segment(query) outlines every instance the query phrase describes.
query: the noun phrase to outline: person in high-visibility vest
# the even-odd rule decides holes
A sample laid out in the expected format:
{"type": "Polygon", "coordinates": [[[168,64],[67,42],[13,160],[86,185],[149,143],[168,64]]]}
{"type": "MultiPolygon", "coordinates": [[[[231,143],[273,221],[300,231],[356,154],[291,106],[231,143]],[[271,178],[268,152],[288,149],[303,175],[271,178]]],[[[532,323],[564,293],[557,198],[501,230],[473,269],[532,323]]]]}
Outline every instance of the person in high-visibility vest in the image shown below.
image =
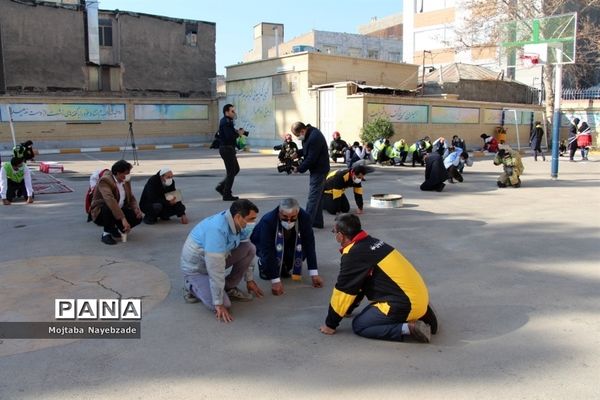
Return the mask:
{"type": "Polygon", "coordinates": [[[5,162],[0,169],[0,195],[4,205],[10,205],[17,197],[25,197],[27,203],[33,203],[34,195],[31,178],[31,174],[24,162],[23,158],[12,157],[11,162],[5,162]]]}

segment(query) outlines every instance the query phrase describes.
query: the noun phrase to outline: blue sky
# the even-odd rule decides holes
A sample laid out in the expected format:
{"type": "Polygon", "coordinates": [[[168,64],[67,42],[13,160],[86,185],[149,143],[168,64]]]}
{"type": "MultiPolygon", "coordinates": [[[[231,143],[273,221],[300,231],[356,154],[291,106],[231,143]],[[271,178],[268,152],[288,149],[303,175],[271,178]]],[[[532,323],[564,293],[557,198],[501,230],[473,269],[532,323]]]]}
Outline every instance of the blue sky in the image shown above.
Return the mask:
{"type": "Polygon", "coordinates": [[[99,0],[100,9],[115,9],[161,15],[171,17],[216,22],[216,62],[218,74],[224,74],[226,65],[236,64],[243,59],[243,55],[253,47],[253,26],[261,22],[283,23],[285,27],[285,39],[288,40],[314,29],[318,30],[357,33],[358,26],[369,22],[372,16],[380,18],[401,12],[402,0],[325,0],[283,1],[267,0],[245,1],[166,0],[99,0]]]}

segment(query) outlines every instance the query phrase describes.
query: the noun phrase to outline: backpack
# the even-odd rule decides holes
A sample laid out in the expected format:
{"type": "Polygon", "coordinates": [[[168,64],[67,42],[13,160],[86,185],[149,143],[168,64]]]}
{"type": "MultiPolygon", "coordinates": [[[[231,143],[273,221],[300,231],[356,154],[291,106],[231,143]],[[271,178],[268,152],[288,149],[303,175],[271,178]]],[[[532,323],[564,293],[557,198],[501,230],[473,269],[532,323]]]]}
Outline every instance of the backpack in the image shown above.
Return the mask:
{"type": "Polygon", "coordinates": [[[218,149],[220,146],[220,136],[219,131],[217,131],[214,136],[214,139],[210,146],[210,149],[218,149]]]}
{"type": "MultiPolygon", "coordinates": [[[[95,187],[90,186],[87,191],[85,196],[84,203],[84,207],[85,211],[88,216],[88,222],[92,221],[91,220],[91,204],[95,187]]],[[[102,178],[102,177],[106,173],[111,171],[108,169],[103,169],[98,172],[98,179],[102,178]]]]}

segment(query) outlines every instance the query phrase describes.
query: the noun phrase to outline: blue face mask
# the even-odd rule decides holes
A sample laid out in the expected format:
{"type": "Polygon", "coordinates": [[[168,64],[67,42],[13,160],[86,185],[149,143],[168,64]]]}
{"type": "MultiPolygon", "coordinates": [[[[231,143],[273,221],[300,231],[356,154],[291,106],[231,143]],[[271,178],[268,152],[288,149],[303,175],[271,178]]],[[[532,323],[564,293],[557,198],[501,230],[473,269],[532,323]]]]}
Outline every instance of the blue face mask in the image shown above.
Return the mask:
{"type": "Polygon", "coordinates": [[[257,223],[248,223],[245,228],[242,229],[240,233],[241,234],[242,234],[246,237],[250,237],[254,228],[256,224],[257,223]]]}

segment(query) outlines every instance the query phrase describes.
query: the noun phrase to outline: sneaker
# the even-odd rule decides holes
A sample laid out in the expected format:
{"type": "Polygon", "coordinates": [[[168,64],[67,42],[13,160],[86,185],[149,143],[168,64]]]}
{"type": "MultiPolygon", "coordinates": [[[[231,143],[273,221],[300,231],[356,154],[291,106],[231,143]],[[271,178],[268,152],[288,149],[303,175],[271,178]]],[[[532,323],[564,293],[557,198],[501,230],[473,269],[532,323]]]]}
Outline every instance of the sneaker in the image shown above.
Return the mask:
{"type": "Polygon", "coordinates": [[[152,218],[148,216],[144,216],[143,221],[145,224],[152,225],[156,223],[157,221],[157,219],[156,218],[152,218]]]}
{"type": "Polygon", "coordinates": [[[224,188],[222,184],[220,184],[215,187],[215,189],[216,191],[223,196],[224,194],[223,190],[224,188]]]}
{"type": "Polygon", "coordinates": [[[408,326],[410,333],[411,337],[415,340],[419,342],[425,343],[429,343],[431,338],[431,327],[421,320],[416,321],[409,321],[408,326]]]}
{"type": "Polygon", "coordinates": [[[106,244],[109,245],[113,245],[117,244],[117,243],[113,237],[109,234],[110,235],[105,235],[103,234],[101,238],[101,241],[106,244]]]}
{"type": "Polygon", "coordinates": [[[507,186],[506,184],[499,181],[497,181],[497,186],[500,188],[506,188],[507,186]]]}
{"type": "Polygon", "coordinates": [[[245,302],[252,301],[253,298],[251,294],[245,293],[240,290],[236,287],[233,288],[226,291],[226,292],[230,300],[233,301],[245,302]]]}
{"type": "Polygon", "coordinates": [[[109,232],[111,236],[116,239],[120,239],[121,238],[121,234],[117,228],[116,227],[107,231],[108,234],[109,232]]]}
{"type": "Polygon", "coordinates": [[[185,287],[183,287],[183,297],[185,302],[190,304],[197,303],[199,300],[190,290],[185,287]]]}

